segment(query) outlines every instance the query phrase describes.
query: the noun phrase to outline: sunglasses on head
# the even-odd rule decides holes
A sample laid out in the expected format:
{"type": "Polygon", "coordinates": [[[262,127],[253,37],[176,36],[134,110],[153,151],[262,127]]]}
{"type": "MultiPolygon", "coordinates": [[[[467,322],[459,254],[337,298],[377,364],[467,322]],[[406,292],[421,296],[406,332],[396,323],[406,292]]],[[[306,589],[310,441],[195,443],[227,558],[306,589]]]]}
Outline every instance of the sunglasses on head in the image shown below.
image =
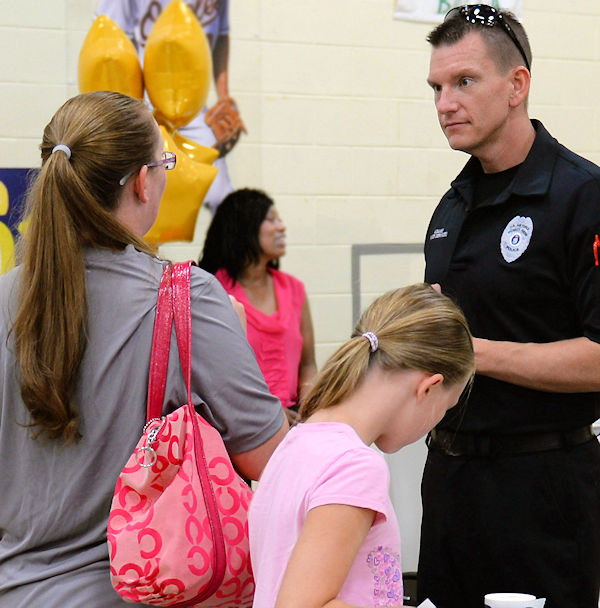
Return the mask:
{"type": "Polygon", "coordinates": [[[478,24],[485,27],[493,27],[499,24],[513,42],[524,60],[526,68],[530,71],[530,65],[524,50],[515,33],[509,24],[498,10],[491,6],[486,4],[470,4],[453,8],[445,16],[444,21],[459,15],[466,19],[469,23],[478,24]]]}

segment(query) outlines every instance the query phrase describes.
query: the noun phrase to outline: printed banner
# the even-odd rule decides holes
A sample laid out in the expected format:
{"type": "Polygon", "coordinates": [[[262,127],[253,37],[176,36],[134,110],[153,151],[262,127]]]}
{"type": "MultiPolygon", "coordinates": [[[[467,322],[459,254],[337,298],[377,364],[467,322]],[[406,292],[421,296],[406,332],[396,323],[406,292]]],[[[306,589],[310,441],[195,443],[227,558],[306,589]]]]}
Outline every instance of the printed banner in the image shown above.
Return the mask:
{"type": "MultiPolygon", "coordinates": [[[[448,11],[457,6],[468,4],[474,4],[478,2],[463,0],[396,0],[396,6],[394,14],[394,18],[404,20],[435,23],[441,22],[448,11]]],[[[513,12],[521,20],[522,8],[522,0],[491,0],[483,3],[499,8],[513,12]]]]}
{"type": "Polygon", "coordinates": [[[29,176],[32,171],[31,169],[0,169],[0,273],[8,272],[15,266],[15,241],[19,233],[23,204],[29,181],[29,176]]]}

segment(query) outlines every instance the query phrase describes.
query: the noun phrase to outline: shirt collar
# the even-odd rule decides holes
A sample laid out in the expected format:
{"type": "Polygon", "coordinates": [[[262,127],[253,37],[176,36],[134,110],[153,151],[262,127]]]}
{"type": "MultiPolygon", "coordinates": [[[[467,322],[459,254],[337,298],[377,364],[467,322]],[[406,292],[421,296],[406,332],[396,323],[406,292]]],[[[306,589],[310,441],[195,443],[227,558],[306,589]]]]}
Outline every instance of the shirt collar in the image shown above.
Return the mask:
{"type": "MultiPolygon", "coordinates": [[[[543,196],[549,189],[559,144],[548,132],[539,120],[532,119],[531,121],[536,133],[535,139],[526,158],[520,166],[510,186],[501,192],[491,204],[502,204],[512,195],[527,197],[536,196],[543,196]]],[[[478,177],[483,173],[479,159],[472,156],[452,183],[451,187],[460,194],[470,208],[473,204],[474,186],[478,177]]]]}

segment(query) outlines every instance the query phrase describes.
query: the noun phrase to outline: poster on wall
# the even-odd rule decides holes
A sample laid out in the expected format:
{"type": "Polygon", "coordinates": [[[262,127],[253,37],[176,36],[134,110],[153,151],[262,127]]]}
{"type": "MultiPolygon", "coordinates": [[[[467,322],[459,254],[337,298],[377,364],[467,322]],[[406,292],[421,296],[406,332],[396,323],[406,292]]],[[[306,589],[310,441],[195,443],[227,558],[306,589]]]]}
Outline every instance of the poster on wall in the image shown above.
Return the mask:
{"type": "MultiPolygon", "coordinates": [[[[448,11],[457,6],[468,4],[475,4],[475,2],[468,2],[464,0],[396,0],[394,16],[395,19],[433,23],[440,23],[448,11]]],[[[498,8],[511,11],[520,19],[522,14],[522,0],[491,0],[484,3],[498,8]]]]}
{"type": "Polygon", "coordinates": [[[5,273],[15,266],[15,245],[21,226],[22,207],[32,171],[31,169],[0,169],[0,273],[5,273]]]}

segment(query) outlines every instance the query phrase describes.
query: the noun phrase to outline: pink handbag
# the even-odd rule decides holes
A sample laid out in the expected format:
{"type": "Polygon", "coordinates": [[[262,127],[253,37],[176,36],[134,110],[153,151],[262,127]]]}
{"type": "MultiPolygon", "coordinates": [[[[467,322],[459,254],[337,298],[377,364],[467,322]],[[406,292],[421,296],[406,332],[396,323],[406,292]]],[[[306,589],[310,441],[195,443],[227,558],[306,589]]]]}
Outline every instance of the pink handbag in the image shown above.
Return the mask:
{"type": "Polygon", "coordinates": [[[161,280],[154,328],[148,392],[147,420],[142,437],[120,475],[115,488],[108,524],[108,539],[112,585],[125,601],[174,607],[251,607],[254,587],[249,555],[247,513],[252,491],[234,470],[219,433],[196,412],[191,397],[191,345],[190,262],[166,267],[161,280]],[[161,416],[166,382],[173,318],[181,364],[187,389],[188,402],[167,416],[161,416]]]}

